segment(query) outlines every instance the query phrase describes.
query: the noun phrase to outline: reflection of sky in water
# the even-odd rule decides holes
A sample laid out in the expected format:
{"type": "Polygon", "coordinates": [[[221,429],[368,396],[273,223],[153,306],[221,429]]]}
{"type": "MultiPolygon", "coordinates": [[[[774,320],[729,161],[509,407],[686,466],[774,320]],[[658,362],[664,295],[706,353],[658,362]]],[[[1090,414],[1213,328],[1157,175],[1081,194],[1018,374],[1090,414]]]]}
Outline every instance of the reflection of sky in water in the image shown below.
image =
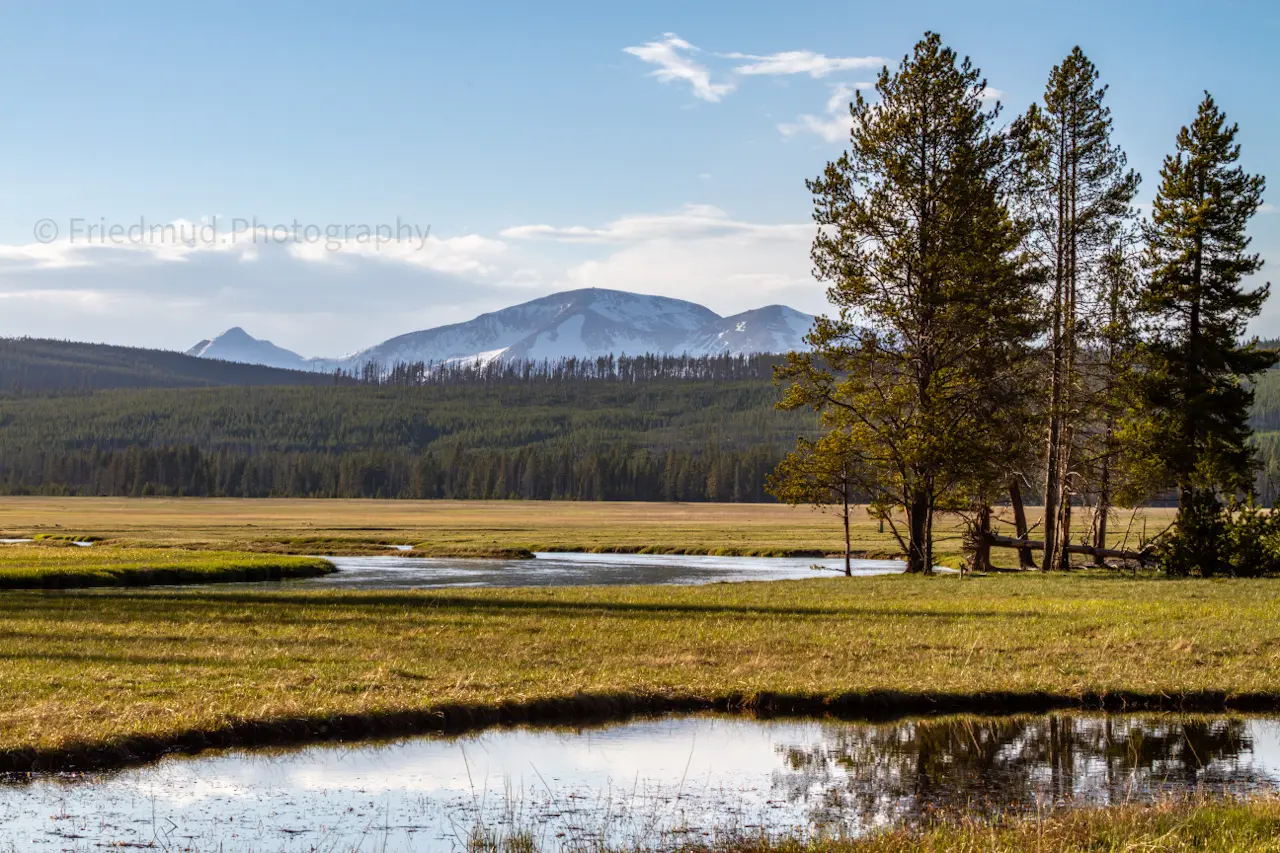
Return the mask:
{"type": "MultiPolygon", "coordinates": [[[[455,587],[497,587],[592,585],[686,585],[722,582],[803,579],[837,576],[843,572],[843,558],[780,558],[625,554],[539,553],[534,560],[492,560],[425,558],[389,556],[361,557],[329,557],[340,571],[323,577],[289,582],[309,586],[370,589],[455,587]]],[[[854,560],[853,573],[860,576],[901,573],[904,563],[888,560],[854,560]]]]}
{"type": "Polygon", "coordinates": [[[697,716],[665,718],[583,730],[498,729],[456,739],[424,737],[380,745],[316,747],[278,754],[231,752],[195,759],[173,758],[148,767],[71,782],[52,780],[0,787],[0,849],[88,850],[110,842],[184,844],[227,851],[336,849],[441,850],[462,849],[468,833],[478,825],[500,832],[523,828],[545,843],[596,840],[655,844],[681,838],[709,839],[716,831],[857,833],[870,826],[913,820],[932,810],[946,813],[1033,807],[1036,802],[1107,803],[1202,788],[1211,791],[1249,791],[1280,779],[1280,724],[1265,720],[1069,717],[864,724],[697,716]]]}

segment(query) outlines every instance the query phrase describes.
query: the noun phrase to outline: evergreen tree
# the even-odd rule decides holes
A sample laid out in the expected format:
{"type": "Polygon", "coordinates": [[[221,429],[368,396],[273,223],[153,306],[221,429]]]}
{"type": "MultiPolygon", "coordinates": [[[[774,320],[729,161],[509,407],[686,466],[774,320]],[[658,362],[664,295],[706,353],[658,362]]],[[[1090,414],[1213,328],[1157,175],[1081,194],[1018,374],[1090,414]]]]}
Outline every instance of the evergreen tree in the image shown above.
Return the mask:
{"type": "MultiPolygon", "coordinates": [[[[1097,429],[1084,445],[1083,471],[1092,483],[1092,491],[1095,496],[1093,543],[1095,548],[1106,549],[1110,516],[1114,505],[1131,503],[1135,485],[1126,479],[1127,468],[1119,435],[1119,423],[1133,403],[1132,394],[1139,340],[1137,324],[1137,302],[1139,281],[1132,249],[1132,233],[1120,236],[1103,257],[1099,274],[1102,308],[1092,341],[1095,347],[1087,360],[1094,390],[1090,397],[1092,404],[1092,419],[1097,422],[1097,429]]],[[[1101,558],[1095,558],[1095,563],[1102,564],[1101,558]]]]}
{"type": "Polygon", "coordinates": [[[1152,218],[1146,230],[1148,279],[1140,304],[1151,327],[1141,392],[1148,419],[1137,429],[1160,480],[1178,489],[1179,507],[1176,532],[1168,550],[1167,567],[1176,574],[1197,570],[1209,575],[1220,567],[1223,531],[1220,498],[1251,490],[1255,462],[1247,416],[1254,394],[1248,380],[1277,363],[1276,353],[1258,347],[1257,340],[1241,343],[1248,321],[1257,316],[1269,293],[1269,284],[1248,291],[1241,282],[1263,266],[1260,256],[1248,252],[1247,224],[1261,205],[1265,180],[1237,166],[1241,148],[1235,141],[1237,132],[1207,93],[1192,124],[1179,130],[1175,153],[1165,158],[1152,218]]]}
{"type": "Polygon", "coordinates": [[[1081,350],[1089,328],[1090,309],[1106,302],[1097,285],[1104,257],[1125,219],[1131,216],[1131,203],[1140,182],[1137,173],[1128,169],[1124,153],[1111,142],[1111,115],[1103,101],[1108,87],[1099,85],[1099,72],[1078,46],[1050,73],[1042,106],[1036,104],[1014,125],[1025,159],[1027,184],[1023,198],[1035,223],[1033,244],[1052,276],[1048,295],[1047,386],[1048,391],[1045,463],[1044,569],[1066,567],[1070,530],[1072,493],[1080,490],[1077,446],[1083,437],[1088,391],[1081,369],[1081,350]]]}
{"type": "Polygon", "coordinates": [[[849,150],[810,183],[819,231],[811,252],[817,276],[830,284],[828,295],[839,314],[818,320],[808,339],[812,351],[793,355],[778,377],[791,383],[780,405],[785,408],[812,406],[821,412],[827,429],[847,429],[870,487],[872,511],[893,526],[907,553],[907,571],[929,573],[933,567],[932,524],[934,510],[968,487],[976,471],[1001,463],[1015,414],[1003,408],[1002,390],[1025,364],[1029,341],[1036,332],[1035,305],[1021,247],[1024,233],[1005,205],[1014,153],[1008,138],[994,130],[1000,108],[984,106],[985,81],[967,58],[962,60],[930,32],[894,72],[883,68],[875,85],[880,101],[874,105],[856,95],[849,150]],[[896,509],[905,511],[907,535],[896,528],[896,509]]]}
{"type": "Polygon", "coordinates": [[[858,469],[860,454],[851,441],[848,433],[842,430],[831,430],[816,441],[800,438],[795,449],[784,458],[766,480],[766,491],[788,505],[809,504],[819,507],[835,507],[842,522],[844,541],[844,573],[851,577],[851,513],[864,481],[858,469]]]}

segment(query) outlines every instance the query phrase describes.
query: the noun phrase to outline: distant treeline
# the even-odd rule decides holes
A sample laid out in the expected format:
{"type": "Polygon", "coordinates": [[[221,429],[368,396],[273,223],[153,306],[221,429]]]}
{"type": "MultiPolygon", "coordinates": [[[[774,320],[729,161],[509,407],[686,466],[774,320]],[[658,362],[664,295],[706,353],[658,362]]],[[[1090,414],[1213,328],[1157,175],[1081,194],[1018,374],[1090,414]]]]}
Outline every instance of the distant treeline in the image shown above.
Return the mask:
{"type": "Polygon", "coordinates": [[[608,355],[592,358],[566,357],[553,360],[492,360],[485,362],[469,360],[397,362],[387,367],[376,361],[367,362],[358,369],[334,371],[335,379],[369,385],[402,386],[513,383],[550,383],[587,380],[623,382],[648,382],[662,380],[732,381],[758,379],[772,379],[774,366],[785,360],[777,355],[646,355],[638,356],[608,355]]]}
{"type": "Polygon", "coordinates": [[[781,456],[772,446],[738,451],[711,447],[699,452],[668,449],[664,454],[627,446],[587,449],[528,447],[522,449],[411,453],[404,451],[356,451],[339,454],[270,452],[253,454],[224,450],[207,452],[191,445],[179,447],[74,450],[48,454],[34,453],[0,460],[0,493],[60,495],[397,498],[679,501],[759,502],[769,500],[763,489],[764,478],[781,456]]]}
{"type": "MultiPolygon", "coordinates": [[[[774,410],[777,392],[762,361],[725,358],[646,367],[642,370],[726,375],[760,370],[752,379],[660,378],[609,381],[596,365],[563,369],[556,380],[524,381],[515,372],[503,381],[481,380],[478,373],[457,372],[458,381],[446,384],[109,391],[0,399],[0,493],[15,494],[298,496],[761,501],[765,477],[797,435],[813,429],[811,416],[774,410]]],[[[635,376],[639,358],[623,369],[635,376]]]]}
{"type": "Polygon", "coordinates": [[[77,392],[114,388],[175,388],[235,385],[332,385],[341,380],[331,374],[299,371],[193,357],[178,352],[31,338],[0,338],[0,394],[14,395],[77,392]]]}
{"type": "MultiPolygon", "coordinates": [[[[396,364],[355,375],[309,374],[193,358],[172,353],[43,341],[0,341],[0,377],[58,377],[54,364],[65,358],[66,376],[164,383],[197,380],[231,387],[82,390],[52,381],[37,389],[0,395],[0,494],[297,496],[336,497],[763,501],[764,476],[791,447],[797,434],[812,434],[815,422],[806,412],[775,411],[778,392],[771,378],[775,356],[647,356],[526,362],[396,364]],[[305,383],[303,387],[233,387],[246,378],[305,383]]],[[[1280,498],[1280,370],[1259,377],[1253,417],[1260,460],[1258,498],[1268,506],[1280,498]]],[[[1033,484],[1026,498],[1040,498],[1033,484]]]]}

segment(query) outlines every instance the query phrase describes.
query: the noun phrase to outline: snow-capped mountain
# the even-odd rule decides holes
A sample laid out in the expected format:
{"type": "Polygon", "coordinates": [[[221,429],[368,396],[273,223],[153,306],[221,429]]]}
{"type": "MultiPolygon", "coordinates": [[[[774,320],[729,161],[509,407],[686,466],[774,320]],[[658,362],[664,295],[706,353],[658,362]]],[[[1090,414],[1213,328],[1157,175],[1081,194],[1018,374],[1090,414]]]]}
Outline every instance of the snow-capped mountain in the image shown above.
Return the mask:
{"type": "Polygon", "coordinates": [[[781,305],[772,305],[716,320],[699,330],[685,342],[684,351],[693,354],[783,353],[805,348],[804,337],[813,325],[814,317],[781,305]]]}
{"type": "Polygon", "coordinates": [[[239,327],[234,327],[212,339],[202,341],[187,351],[186,355],[236,362],[256,364],[288,369],[307,370],[312,368],[312,361],[268,341],[254,338],[239,327]]]}
{"type": "Polygon", "coordinates": [[[305,358],[265,341],[257,341],[237,327],[188,351],[191,355],[304,369],[354,368],[373,361],[387,366],[399,362],[425,362],[558,359],[564,357],[593,357],[610,354],[723,354],[785,352],[804,347],[803,339],[814,318],[778,304],[724,318],[701,305],[683,300],[594,288],[559,293],[483,315],[469,321],[401,335],[343,358],[305,358]]]}

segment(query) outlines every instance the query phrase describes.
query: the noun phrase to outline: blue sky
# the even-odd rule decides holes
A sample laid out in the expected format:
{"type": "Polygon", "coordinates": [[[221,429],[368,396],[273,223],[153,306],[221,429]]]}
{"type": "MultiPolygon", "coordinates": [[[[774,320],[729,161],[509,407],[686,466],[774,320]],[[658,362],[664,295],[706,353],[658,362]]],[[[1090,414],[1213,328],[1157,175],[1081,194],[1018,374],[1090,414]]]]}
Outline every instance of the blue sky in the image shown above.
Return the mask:
{"type": "MultiPolygon", "coordinates": [[[[1274,47],[1280,40],[1280,4],[1274,0],[932,3],[312,3],[116,4],[0,2],[0,332],[183,348],[233,324],[310,355],[335,355],[389,337],[576,286],[609,286],[694,299],[724,314],[779,301],[814,313],[824,307],[823,287],[808,278],[809,200],[803,182],[842,150],[842,104],[850,88],[873,79],[880,58],[895,63],[928,28],[981,66],[1011,116],[1040,95],[1049,68],[1078,42],[1110,83],[1117,138],[1145,178],[1141,199],[1151,198],[1159,162],[1207,88],[1241,129],[1245,166],[1280,181],[1280,115],[1274,47]],[[431,229],[425,244],[375,246],[349,238],[337,252],[306,241],[251,241],[227,232],[235,219],[266,225],[372,226],[400,223],[431,229]],[[138,245],[68,236],[88,224],[202,222],[217,224],[218,246],[138,245]],[[45,245],[33,231],[42,218],[56,223],[57,237],[45,245]]],[[[1255,220],[1255,246],[1280,264],[1280,215],[1267,213],[1255,220]]],[[[1280,334],[1280,303],[1257,329],[1280,334]]]]}

